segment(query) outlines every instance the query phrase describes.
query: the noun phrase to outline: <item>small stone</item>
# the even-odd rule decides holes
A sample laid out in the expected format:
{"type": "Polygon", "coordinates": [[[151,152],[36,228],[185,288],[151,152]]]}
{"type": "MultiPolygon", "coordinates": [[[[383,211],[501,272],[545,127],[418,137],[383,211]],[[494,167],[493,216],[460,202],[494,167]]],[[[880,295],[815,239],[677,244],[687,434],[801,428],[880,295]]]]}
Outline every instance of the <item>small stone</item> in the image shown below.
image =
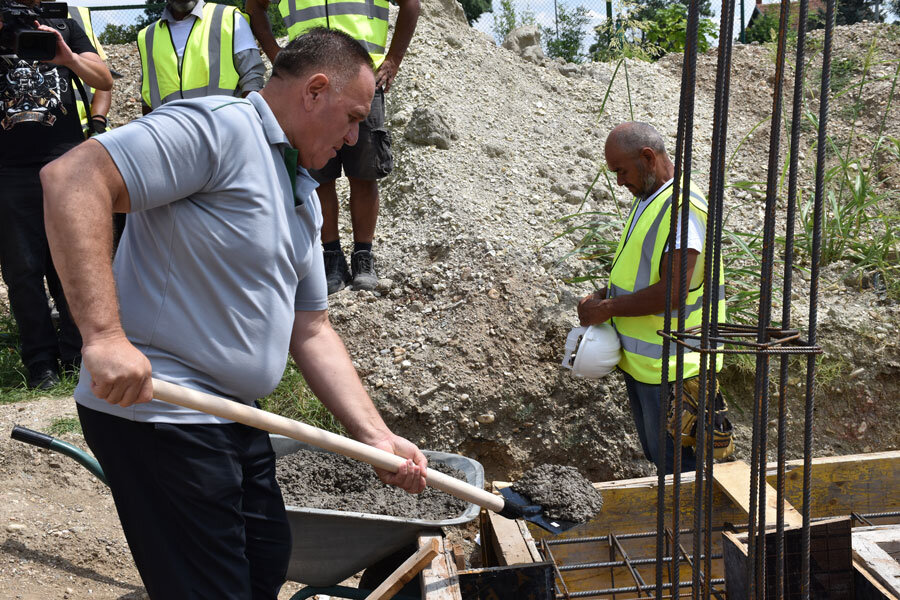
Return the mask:
{"type": "Polygon", "coordinates": [[[854,379],[858,377],[864,373],[866,369],[862,368],[857,368],[849,374],[849,379],[854,379]]]}
{"type": "Polygon", "coordinates": [[[861,435],[864,434],[867,429],[867,422],[863,421],[859,426],[857,429],[857,433],[861,435]]]}
{"type": "Polygon", "coordinates": [[[6,530],[9,532],[15,532],[24,530],[27,527],[23,524],[19,523],[11,523],[6,526],[6,530]]]}
{"type": "Polygon", "coordinates": [[[411,361],[407,360],[403,360],[400,364],[401,369],[407,369],[411,367],[412,365],[411,361]]]}
{"type": "Polygon", "coordinates": [[[488,290],[487,294],[489,298],[494,299],[499,299],[500,295],[500,293],[497,289],[493,288],[492,288],[488,290]]]}
{"type": "Polygon", "coordinates": [[[479,423],[484,424],[492,424],[495,420],[495,415],[492,413],[486,413],[478,415],[477,419],[479,423]]]}
{"type": "Polygon", "coordinates": [[[385,383],[383,379],[379,378],[375,380],[374,385],[376,389],[383,387],[385,383]]]}
{"type": "Polygon", "coordinates": [[[405,348],[397,346],[399,347],[393,347],[393,352],[394,356],[401,356],[405,354],[406,352],[405,348]]]}

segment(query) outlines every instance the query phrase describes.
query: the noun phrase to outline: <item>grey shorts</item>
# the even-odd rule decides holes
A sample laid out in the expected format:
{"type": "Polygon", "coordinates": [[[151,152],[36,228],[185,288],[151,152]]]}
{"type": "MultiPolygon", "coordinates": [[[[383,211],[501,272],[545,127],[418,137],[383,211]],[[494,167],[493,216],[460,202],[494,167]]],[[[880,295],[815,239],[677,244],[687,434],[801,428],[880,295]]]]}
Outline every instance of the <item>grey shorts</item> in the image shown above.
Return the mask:
{"type": "Polygon", "coordinates": [[[384,91],[379,87],[375,92],[368,117],[360,124],[358,142],[353,146],[343,146],[334,157],[320,170],[310,170],[310,175],[321,184],[335,180],[341,176],[342,170],[346,176],[364,180],[375,180],[383,178],[393,170],[390,133],[385,127],[384,91]]]}

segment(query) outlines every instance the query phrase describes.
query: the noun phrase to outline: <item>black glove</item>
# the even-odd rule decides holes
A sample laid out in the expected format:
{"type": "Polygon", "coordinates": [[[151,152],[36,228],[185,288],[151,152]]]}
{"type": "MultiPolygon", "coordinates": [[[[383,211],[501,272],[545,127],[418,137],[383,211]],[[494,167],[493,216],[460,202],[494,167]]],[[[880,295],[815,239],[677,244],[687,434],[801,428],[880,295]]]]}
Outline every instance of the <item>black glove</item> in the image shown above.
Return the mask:
{"type": "Polygon", "coordinates": [[[108,125],[108,121],[106,117],[102,115],[93,115],[90,121],[90,126],[91,136],[99,134],[106,132],[108,125]]]}

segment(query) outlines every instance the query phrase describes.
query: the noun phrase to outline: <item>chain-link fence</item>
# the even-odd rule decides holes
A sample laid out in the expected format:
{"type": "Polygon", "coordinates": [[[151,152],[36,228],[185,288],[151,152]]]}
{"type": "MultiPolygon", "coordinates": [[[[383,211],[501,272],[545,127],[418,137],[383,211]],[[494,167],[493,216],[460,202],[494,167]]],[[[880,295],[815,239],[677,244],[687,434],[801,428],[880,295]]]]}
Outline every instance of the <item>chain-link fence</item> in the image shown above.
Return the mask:
{"type": "MultiPolygon", "coordinates": [[[[484,12],[472,22],[472,26],[488,34],[500,43],[508,31],[523,24],[534,24],[540,28],[545,46],[551,56],[558,56],[575,61],[587,58],[591,53],[592,46],[609,44],[609,34],[597,33],[598,28],[621,25],[635,9],[647,4],[634,0],[492,0],[492,12],[484,12]]],[[[131,4],[90,6],[94,30],[103,44],[132,43],[139,30],[160,16],[164,3],[131,4]]],[[[654,14],[654,28],[668,27],[676,33],[685,16],[683,6],[675,4],[664,15],[654,14]]],[[[734,15],[736,36],[741,30],[741,23],[747,25],[756,9],[755,0],[743,0],[743,7],[739,1],[734,15]]],[[[721,0],[711,0],[707,11],[709,38],[715,44],[718,28],[721,0]]],[[[274,1],[270,18],[274,27],[281,23],[274,1]]],[[[229,4],[242,5],[241,0],[225,0],[229,4]]],[[[85,0],[84,5],[93,4],[101,0],[85,0]]]]}
{"type": "MultiPolygon", "coordinates": [[[[627,35],[640,37],[644,35],[633,26],[633,18],[643,15],[649,26],[655,28],[651,36],[679,35],[683,36],[686,11],[683,5],[671,4],[666,7],[652,7],[652,17],[646,20],[648,6],[662,3],[651,3],[637,0],[529,0],[492,0],[492,12],[483,12],[471,25],[491,36],[499,43],[510,29],[525,24],[533,24],[540,28],[545,48],[554,56],[583,59],[589,56],[591,45],[609,43],[609,31],[625,28],[627,35]]],[[[756,9],[756,0],[740,0],[735,3],[734,25],[735,37],[739,36],[743,26],[748,24],[756,9]]],[[[717,41],[722,0],[710,0],[703,16],[708,20],[708,41],[714,45],[717,41]]]]}

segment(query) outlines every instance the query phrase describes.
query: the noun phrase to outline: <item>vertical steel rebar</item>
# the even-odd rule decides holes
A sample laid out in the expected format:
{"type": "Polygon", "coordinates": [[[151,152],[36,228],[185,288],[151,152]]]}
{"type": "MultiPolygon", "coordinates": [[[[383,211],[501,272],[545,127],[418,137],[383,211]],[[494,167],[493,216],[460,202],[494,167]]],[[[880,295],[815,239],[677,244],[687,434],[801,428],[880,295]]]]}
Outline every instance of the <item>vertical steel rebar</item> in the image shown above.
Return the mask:
{"type": "MultiPolygon", "coordinates": [[[[802,103],[805,62],[806,21],[808,16],[808,0],[801,0],[798,17],[798,32],[795,65],[793,102],[791,119],[790,158],[784,258],[784,280],[782,308],[782,329],[790,328],[791,318],[792,275],[793,265],[793,244],[795,227],[798,178],[800,123],[803,118],[802,103]]],[[[780,362],[778,410],[777,505],[775,583],[776,594],[781,598],[785,593],[785,533],[784,512],[785,490],[786,436],[786,413],[789,360],[787,355],[782,355],[780,362]]]]}
{"type": "MultiPolygon", "coordinates": [[[[766,343],[771,317],[777,194],[778,183],[782,102],[787,26],[789,18],[789,0],[782,0],[780,14],[771,124],[763,238],[763,251],[760,284],[759,316],[756,341],[761,344],[766,343]]],[[[749,562],[756,567],[747,570],[751,579],[749,587],[751,598],[759,584],[758,594],[765,595],[766,585],[766,550],[765,545],[766,523],[766,476],[767,450],[769,357],[767,353],[757,354],[756,369],[753,464],[751,468],[751,513],[758,510],[757,523],[751,514],[749,539],[749,562]]]]}
{"type": "MultiPolygon", "coordinates": [[[[662,600],[663,588],[663,567],[665,516],[665,486],[667,442],[666,417],[669,394],[669,365],[670,341],[672,314],[672,282],[674,275],[674,261],[669,260],[666,271],[667,284],[665,291],[664,323],[663,330],[668,335],[663,337],[661,353],[661,374],[657,439],[657,466],[658,488],[657,504],[656,577],[656,599],[662,600]]],[[[687,81],[690,68],[689,53],[685,51],[683,58],[675,152],[675,168],[672,193],[670,229],[670,243],[674,236],[676,212],[679,206],[679,196],[684,140],[688,134],[685,127],[688,90],[687,81]]],[[[673,480],[673,512],[677,512],[676,491],[677,487],[673,480]]],[[[691,40],[690,16],[688,22],[687,40],[691,40]]],[[[676,345],[676,352],[681,354],[684,350],[676,345]]],[[[697,2],[692,0],[691,7],[697,2]]],[[[675,457],[673,447],[673,463],[675,457]]],[[[675,417],[680,420],[680,414],[675,417]]]]}
{"type": "MultiPolygon", "coordinates": [[[[811,261],[808,344],[812,346],[816,345],[818,285],[823,205],[825,160],[827,137],[826,133],[829,104],[832,43],[835,12],[835,0],[827,0],[823,54],[817,144],[816,177],[813,217],[813,243],[811,261]]],[[[814,388],[816,365],[816,354],[809,354],[807,360],[807,368],[804,425],[804,457],[802,523],[802,542],[801,595],[804,600],[810,600],[810,504],[812,437],[814,402],[814,388]]]]}
{"type": "MultiPolygon", "coordinates": [[[[715,91],[715,100],[708,203],[707,224],[704,251],[704,288],[701,347],[709,350],[710,329],[717,335],[718,313],[719,266],[721,258],[721,238],[722,206],[725,178],[724,174],[727,132],[728,108],[735,0],[723,0],[715,91]]],[[[698,404],[697,464],[695,486],[694,551],[698,553],[702,542],[705,556],[705,573],[711,573],[711,538],[713,447],[716,388],[716,353],[702,355],[698,404]]],[[[693,598],[700,599],[701,560],[696,560],[693,566],[693,598]]],[[[710,599],[711,587],[708,583],[703,586],[703,599],[710,599]]]]}
{"type": "MultiPolygon", "coordinates": [[[[671,206],[669,239],[666,246],[669,253],[666,304],[667,322],[671,329],[671,290],[673,279],[672,275],[679,208],[681,228],[680,249],[678,315],[678,332],[684,332],[686,323],[685,317],[688,286],[687,275],[687,249],[690,209],[691,177],[693,144],[694,92],[696,85],[696,66],[699,19],[699,0],[691,0],[688,13],[685,50],[685,70],[682,74],[683,122],[681,151],[677,153],[673,186],[673,202],[671,206]]],[[[673,412],[675,420],[673,446],[672,525],[672,543],[673,549],[671,570],[673,590],[680,590],[680,557],[677,552],[680,542],[681,480],[682,460],[681,430],[683,403],[684,347],[678,343],[676,347],[676,374],[673,412]]],[[[668,354],[663,353],[662,364],[669,362],[668,354]]],[[[666,455],[666,445],[661,445],[659,453],[666,455]]],[[[660,405],[661,416],[665,411],[665,404],[660,405]]]]}

